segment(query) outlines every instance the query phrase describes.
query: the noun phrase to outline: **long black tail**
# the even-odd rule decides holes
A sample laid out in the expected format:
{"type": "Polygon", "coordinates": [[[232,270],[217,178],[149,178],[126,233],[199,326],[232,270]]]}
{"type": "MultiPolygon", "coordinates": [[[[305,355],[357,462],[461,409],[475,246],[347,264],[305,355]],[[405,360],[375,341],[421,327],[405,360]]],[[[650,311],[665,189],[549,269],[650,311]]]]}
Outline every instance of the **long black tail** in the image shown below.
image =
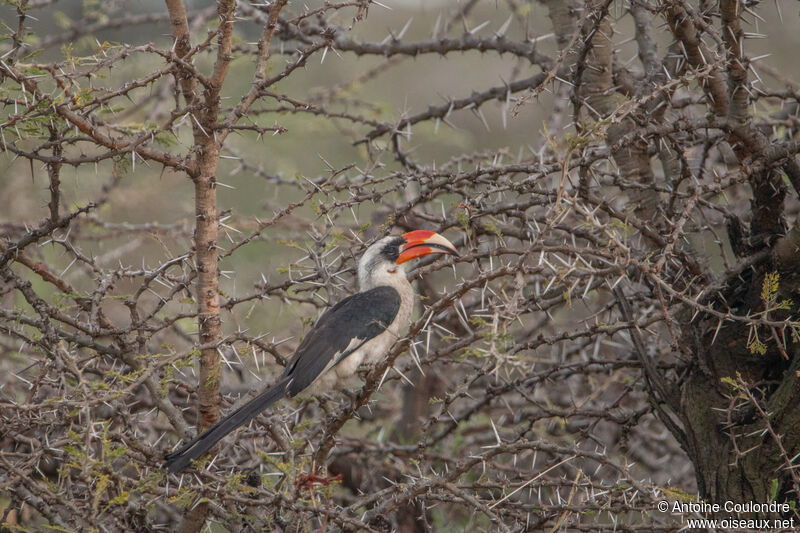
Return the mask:
{"type": "Polygon", "coordinates": [[[166,455],[165,460],[165,465],[168,470],[174,473],[181,472],[190,465],[190,461],[198,459],[207,453],[214,445],[228,434],[255,417],[262,411],[281,399],[286,393],[286,387],[289,377],[283,377],[250,401],[235,410],[179,449],[166,455]]]}

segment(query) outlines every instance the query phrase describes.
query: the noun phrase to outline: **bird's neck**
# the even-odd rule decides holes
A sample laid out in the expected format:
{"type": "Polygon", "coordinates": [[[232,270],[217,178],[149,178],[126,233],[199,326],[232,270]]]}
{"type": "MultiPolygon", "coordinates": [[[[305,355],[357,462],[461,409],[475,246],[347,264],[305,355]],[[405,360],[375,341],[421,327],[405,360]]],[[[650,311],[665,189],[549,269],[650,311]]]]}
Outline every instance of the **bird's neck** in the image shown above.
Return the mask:
{"type": "Polygon", "coordinates": [[[360,290],[365,291],[380,286],[388,286],[396,289],[403,299],[413,297],[413,290],[407,278],[403,267],[399,266],[391,268],[384,268],[373,270],[368,276],[364,276],[360,281],[360,290]]]}

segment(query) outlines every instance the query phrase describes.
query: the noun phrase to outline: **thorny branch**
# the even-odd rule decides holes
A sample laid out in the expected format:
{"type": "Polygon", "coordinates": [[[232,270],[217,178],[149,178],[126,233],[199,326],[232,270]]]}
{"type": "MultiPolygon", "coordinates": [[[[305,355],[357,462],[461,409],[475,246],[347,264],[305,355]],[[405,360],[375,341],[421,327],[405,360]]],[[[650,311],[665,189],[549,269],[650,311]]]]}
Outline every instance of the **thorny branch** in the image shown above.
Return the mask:
{"type": "Polygon", "coordinates": [[[228,530],[433,531],[451,526],[470,531],[587,530],[670,531],[683,526],[682,517],[654,512],[655,501],[687,498],[797,501],[798,292],[799,82],[748,49],[758,25],[782,15],[752,1],[502,2],[490,9],[475,0],[445,7],[431,23],[396,19],[386,38],[375,38],[377,3],[364,0],[305,4],[224,1],[189,12],[181,1],[166,0],[161,12],[131,13],[122,2],[99,3],[51,32],[37,15],[70,2],[45,0],[13,3],[0,45],[0,143],[5,173],[0,247],[0,517],[4,528],[200,531],[209,520],[228,530]],[[411,328],[376,368],[366,369],[358,392],[283,402],[228,438],[195,470],[176,478],[161,469],[163,453],[217,419],[223,409],[275,378],[317,315],[355,289],[354,263],[369,243],[386,233],[422,227],[446,234],[463,252],[456,261],[424,260],[410,273],[421,299],[411,328]],[[395,87],[425,84],[459,60],[471,65],[444,93],[404,102],[395,87]]]}

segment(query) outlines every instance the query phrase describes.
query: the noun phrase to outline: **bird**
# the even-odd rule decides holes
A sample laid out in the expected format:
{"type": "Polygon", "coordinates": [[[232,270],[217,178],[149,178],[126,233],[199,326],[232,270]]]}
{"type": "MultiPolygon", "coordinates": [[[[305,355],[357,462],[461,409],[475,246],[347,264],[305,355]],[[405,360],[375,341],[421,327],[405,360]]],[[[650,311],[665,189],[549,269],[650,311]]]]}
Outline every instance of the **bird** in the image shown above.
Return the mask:
{"type": "Polygon", "coordinates": [[[440,234],[425,230],[415,230],[403,234],[383,237],[369,246],[359,260],[357,269],[359,292],[345,298],[324,312],[300,343],[279,379],[251,400],[230,413],[189,442],[165,456],[165,465],[169,472],[180,473],[205,454],[221,439],[284,397],[293,397],[306,390],[315,395],[331,390],[354,375],[362,364],[373,365],[381,361],[391,347],[403,334],[409,323],[414,303],[414,291],[407,278],[403,264],[413,259],[436,253],[459,255],[454,245],[440,234]]]}

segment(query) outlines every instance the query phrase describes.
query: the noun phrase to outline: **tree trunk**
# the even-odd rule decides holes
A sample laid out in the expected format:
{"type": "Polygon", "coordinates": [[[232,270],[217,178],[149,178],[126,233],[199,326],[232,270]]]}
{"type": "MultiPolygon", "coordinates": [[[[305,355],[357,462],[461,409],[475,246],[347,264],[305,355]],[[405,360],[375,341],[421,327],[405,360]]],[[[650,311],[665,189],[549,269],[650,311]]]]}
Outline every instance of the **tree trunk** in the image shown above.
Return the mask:
{"type": "MultiPolygon", "coordinates": [[[[796,342],[788,344],[785,358],[768,328],[758,327],[758,337],[766,344],[762,355],[751,341],[752,332],[747,324],[726,322],[717,332],[719,318],[698,316],[684,328],[686,341],[695,357],[688,378],[682,383],[680,413],[687,440],[687,451],[695,468],[700,498],[723,505],[725,501],[744,502],[796,501],[796,475],[787,468],[800,449],[800,410],[796,409],[800,396],[800,351],[796,342]]],[[[765,309],[760,293],[765,275],[771,272],[769,263],[742,273],[743,281],[735,279],[724,292],[725,300],[740,315],[755,314],[765,309]]],[[[780,279],[776,300],[780,301],[800,289],[800,277],[792,274],[780,279]]],[[[760,518],[776,518],[776,513],[760,512],[751,515],[760,518]]],[[[771,320],[782,320],[788,313],[772,313],[771,320]]],[[[730,517],[731,513],[722,510],[719,517],[730,517]]]]}
{"type": "Polygon", "coordinates": [[[207,346],[221,339],[218,290],[219,291],[217,242],[218,234],[218,222],[216,188],[216,169],[220,152],[213,142],[208,142],[201,157],[199,168],[200,174],[194,181],[195,189],[195,206],[196,214],[195,241],[198,273],[197,286],[197,300],[199,319],[199,338],[202,346],[200,355],[199,404],[199,426],[204,428],[213,425],[219,417],[220,371],[220,357],[216,346],[207,346]]]}

